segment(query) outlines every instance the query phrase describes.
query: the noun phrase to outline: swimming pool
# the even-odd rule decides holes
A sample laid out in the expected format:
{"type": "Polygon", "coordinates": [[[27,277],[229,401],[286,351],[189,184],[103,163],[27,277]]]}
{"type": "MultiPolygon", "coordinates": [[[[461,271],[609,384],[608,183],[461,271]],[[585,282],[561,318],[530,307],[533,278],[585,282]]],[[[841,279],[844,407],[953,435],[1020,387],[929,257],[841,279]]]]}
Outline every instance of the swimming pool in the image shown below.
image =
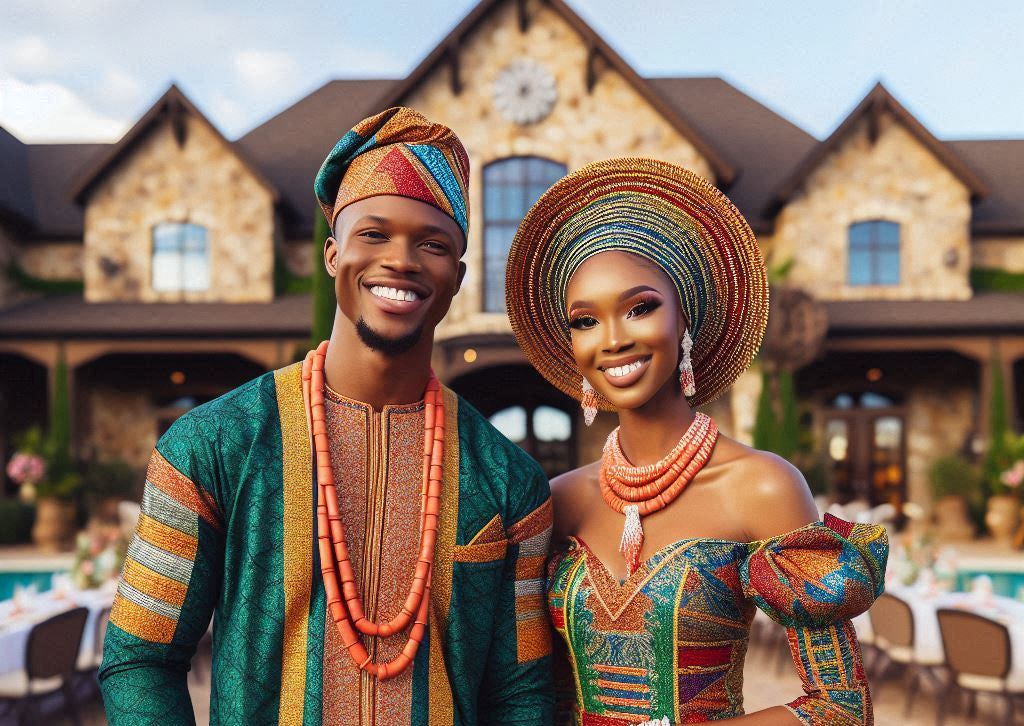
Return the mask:
{"type": "Polygon", "coordinates": [[[16,587],[27,587],[35,585],[37,592],[44,592],[50,590],[52,586],[52,576],[62,570],[52,570],[48,571],[12,571],[0,572],[0,600],[12,598],[16,587]]]}

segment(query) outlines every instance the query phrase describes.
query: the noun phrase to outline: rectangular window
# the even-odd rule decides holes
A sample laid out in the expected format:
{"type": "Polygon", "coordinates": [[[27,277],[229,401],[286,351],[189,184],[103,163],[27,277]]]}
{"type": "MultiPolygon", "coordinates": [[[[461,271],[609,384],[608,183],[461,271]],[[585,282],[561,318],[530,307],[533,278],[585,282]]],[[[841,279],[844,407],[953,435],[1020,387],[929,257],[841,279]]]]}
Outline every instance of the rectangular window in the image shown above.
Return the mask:
{"type": "Polygon", "coordinates": [[[210,271],[208,237],[206,228],[193,224],[163,223],[153,228],[152,286],[157,292],[197,291],[207,290],[210,285],[210,271]]]}
{"type": "Polygon", "coordinates": [[[900,224],[882,220],[873,220],[850,225],[848,233],[848,280],[850,285],[898,285],[900,281],[900,224]]]}

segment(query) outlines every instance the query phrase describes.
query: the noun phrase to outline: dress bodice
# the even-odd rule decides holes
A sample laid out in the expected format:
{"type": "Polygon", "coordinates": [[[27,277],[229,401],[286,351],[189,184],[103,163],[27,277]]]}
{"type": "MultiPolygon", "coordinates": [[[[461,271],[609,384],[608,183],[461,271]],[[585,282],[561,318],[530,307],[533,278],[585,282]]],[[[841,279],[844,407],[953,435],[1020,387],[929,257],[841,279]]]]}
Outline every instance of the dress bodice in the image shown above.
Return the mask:
{"type": "Polygon", "coordinates": [[[751,543],[701,538],[679,540],[658,551],[625,581],[619,583],[581,539],[569,538],[567,549],[551,562],[548,601],[552,619],[566,646],[575,690],[575,722],[589,726],[619,726],[667,716],[672,723],[694,723],[742,715],[743,663],[755,606],[788,628],[805,685],[805,697],[787,705],[806,723],[862,723],[833,702],[820,703],[820,692],[840,685],[868,696],[850,618],[864,611],[881,591],[887,550],[885,529],[872,525],[854,525],[827,515],[825,520],[770,539],[751,543]],[[839,682],[822,685],[817,661],[839,663],[839,682]],[[815,714],[836,710],[843,720],[816,720],[815,714]],[[827,632],[834,635],[823,652],[823,640],[813,634],[827,632]],[[815,651],[809,661],[804,651],[815,651]]]}

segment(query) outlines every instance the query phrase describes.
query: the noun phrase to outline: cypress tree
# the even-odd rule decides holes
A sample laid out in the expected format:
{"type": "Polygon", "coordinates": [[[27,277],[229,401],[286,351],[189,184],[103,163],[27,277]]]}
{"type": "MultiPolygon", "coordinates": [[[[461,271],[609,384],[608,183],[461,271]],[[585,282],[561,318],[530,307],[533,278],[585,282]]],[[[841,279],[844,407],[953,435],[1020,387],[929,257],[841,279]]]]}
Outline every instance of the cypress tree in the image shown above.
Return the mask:
{"type": "Polygon", "coordinates": [[[780,418],[775,453],[792,462],[800,447],[800,426],[797,399],[795,395],[793,373],[782,369],[778,375],[780,407],[780,418]]]}
{"type": "Polygon", "coordinates": [[[53,454],[54,463],[62,469],[68,466],[71,461],[71,418],[69,394],[68,372],[63,347],[58,351],[58,357],[54,372],[54,386],[51,401],[49,436],[53,454]]]}
{"type": "Polygon", "coordinates": [[[762,363],[762,386],[758,401],[754,425],[752,433],[752,444],[757,449],[774,452],[778,447],[778,434],[779,428],[774,403],[775,378],[769,368],[762,363]]]}
{"type": "Polygon", "coordinates": [[[315,348],[322,341],[330,337],[337,305],[334,290],[334,279],[328,275],[323,262],[324,243],[331,232],[326,219],[318,208],[316,212],[312,244],[312,322],[310,347],[315,348]]]}
{"type": "Polygon", "coordinates": [[[994,346],[990,362],[991,370],[991,384],[988,417],[988,445],[983,466],[990,495],[999,489],[999,475],[1010,465],[1010,453],[1007,448],[1007,437],[1010,431],[1005,385],[1000,354],[994,346]]]}

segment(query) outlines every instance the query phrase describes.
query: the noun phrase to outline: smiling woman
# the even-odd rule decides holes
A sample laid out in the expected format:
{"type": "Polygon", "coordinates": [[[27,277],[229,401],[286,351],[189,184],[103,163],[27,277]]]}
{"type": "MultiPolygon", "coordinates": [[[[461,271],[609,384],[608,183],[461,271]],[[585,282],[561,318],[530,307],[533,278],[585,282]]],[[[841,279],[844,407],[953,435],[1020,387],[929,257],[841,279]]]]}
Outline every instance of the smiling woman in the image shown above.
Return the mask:
{"type": "Polygon", "coordinates": [[[865,611],[882,587],[887,546],[883,528],[828,519],[820,523],[804,479],[788,462],[720,435],[713,419],[695,409],[723,393],[754,357],[765,328],[768,304],[765,265],[750,227],[729,200],[708,182],[680,167],[652,160],[626,158],[591,164],[562,179],[543,195],[523,221],[509,255],[507,306],[517,339],[530,361],[550,382],[588,407],[616,411],[620,424],[607,438],[601,460],[553,479],[556,554],[550,569],[548,603],[552,621],[563,638],[574,681],[576,719],[629,726],[652,719],[681,723],[809,724],[872,723],[867,683],[850,617],[865,611]],[[785,705],[742,716],[742,665],[755,605],[787,628],[806,695],[785,705]]]}

